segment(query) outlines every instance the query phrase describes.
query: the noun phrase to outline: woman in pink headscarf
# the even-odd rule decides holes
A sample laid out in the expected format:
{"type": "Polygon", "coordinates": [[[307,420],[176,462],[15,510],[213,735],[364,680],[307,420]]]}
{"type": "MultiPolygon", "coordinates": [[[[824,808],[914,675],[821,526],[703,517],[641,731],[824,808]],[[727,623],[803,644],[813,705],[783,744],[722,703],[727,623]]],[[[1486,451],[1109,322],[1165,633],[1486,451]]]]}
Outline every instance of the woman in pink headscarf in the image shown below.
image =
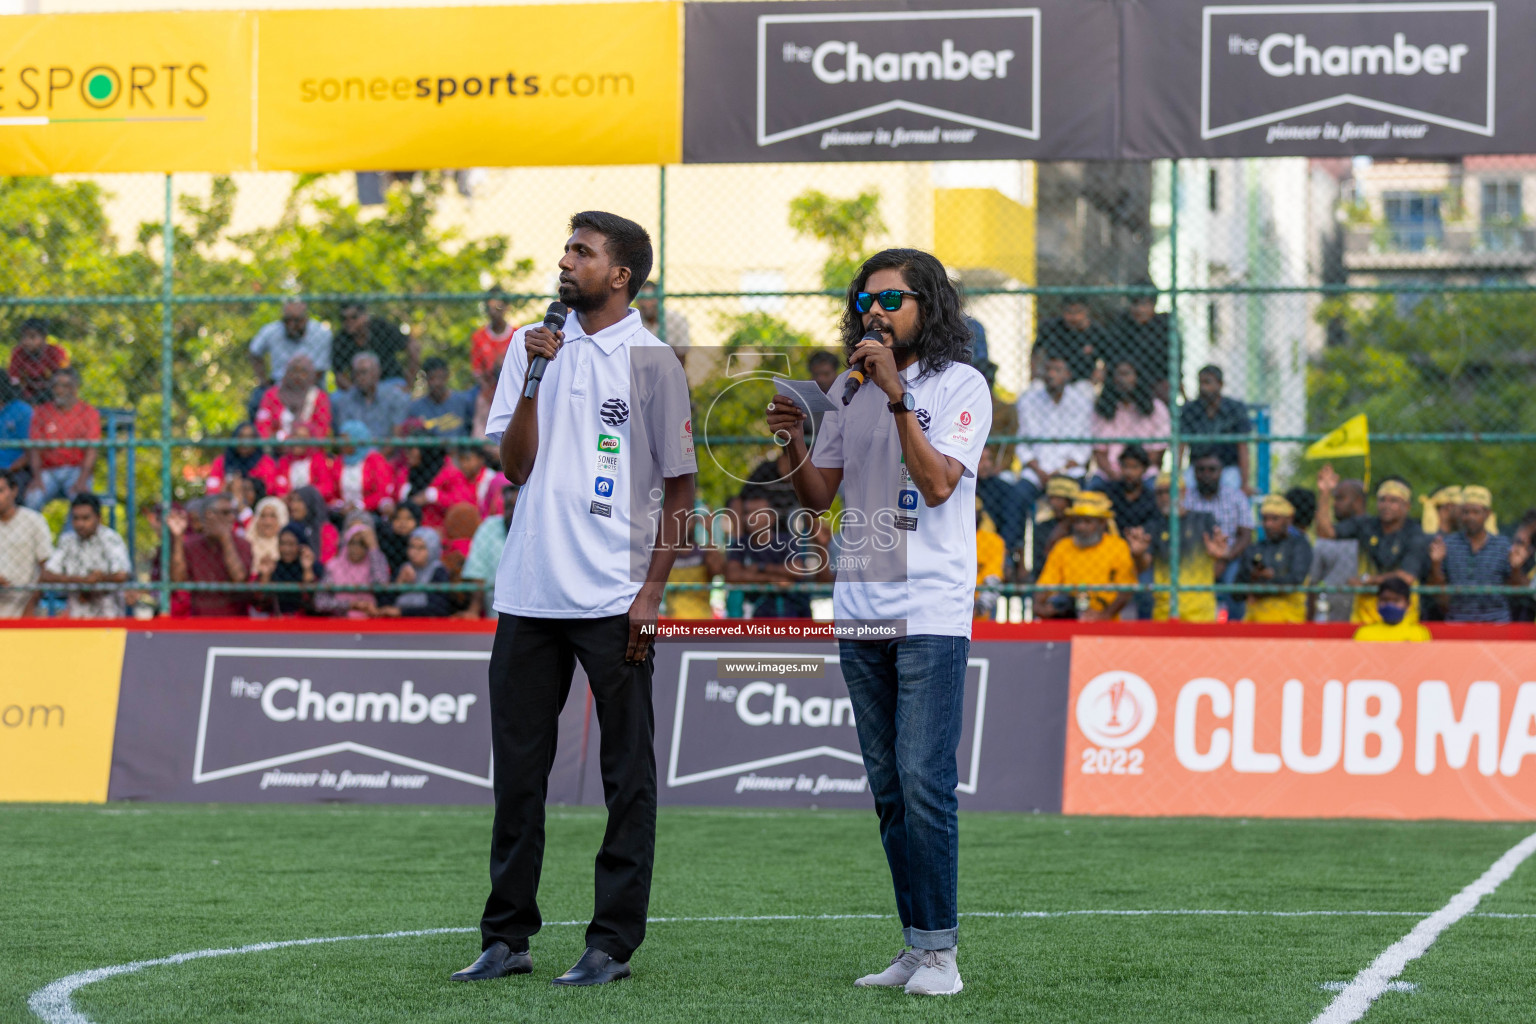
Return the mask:
{"type": "MultiPolygon", "coordinates": [[[[378,548],[372,528],[360,523],[349,527],[343,535],[341,550],[325,564],[326,585],[368,587],[389,583],[388,563],[378,548]]],[[[321,591],[315,598],[316,609],[320,614],[343,615],[349,618],[366,618],[379,604],[371,591],[321,591]]]]}

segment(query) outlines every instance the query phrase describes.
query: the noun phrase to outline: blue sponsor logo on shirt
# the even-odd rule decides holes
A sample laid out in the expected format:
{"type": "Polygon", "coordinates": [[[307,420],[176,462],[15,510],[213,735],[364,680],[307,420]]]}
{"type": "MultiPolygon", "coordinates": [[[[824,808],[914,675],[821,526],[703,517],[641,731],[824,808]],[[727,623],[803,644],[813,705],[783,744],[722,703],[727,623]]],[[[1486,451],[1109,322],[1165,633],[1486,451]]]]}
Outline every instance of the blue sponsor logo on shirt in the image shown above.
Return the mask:
{"type": "Polygon", "coordinates": [[[907,510],[912,510],[917,508],[918,498],[917,492],[913,490],[904,490],[899,493],[898,501],[900,509],[907,510]]]}
{"type": "Polygon", "coordinates": [[[595,479],[595,493],[600,497],[611,497],[614,489],[614,482],[612,478],[600,476],[595,479]]]}

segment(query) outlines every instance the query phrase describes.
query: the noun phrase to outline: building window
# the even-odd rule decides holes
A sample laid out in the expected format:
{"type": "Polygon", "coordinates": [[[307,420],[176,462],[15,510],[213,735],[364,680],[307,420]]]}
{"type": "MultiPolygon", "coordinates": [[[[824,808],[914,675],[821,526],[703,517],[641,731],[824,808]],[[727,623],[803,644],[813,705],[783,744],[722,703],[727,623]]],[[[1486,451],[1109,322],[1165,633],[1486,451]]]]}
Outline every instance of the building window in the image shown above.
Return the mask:
{"type": "Polygon", "coordinates": [[[1418,251],[1439,245],[1443,237],[1441,218],[1441,197],[1439,193],[1417,192],[1386,192],[1383,196],[1383,207],[1391,248],[1400,251],[1418,251]]]}
{"type": "Polygon", "coordinates": [[[1521,182],[1517,179],[1483,180],[1481,188],[1481,240],[1485,249],[1504,251],[1521,248],[1522,234],[1520,230],[1522,215],[1522,201],[1521,182]]]}

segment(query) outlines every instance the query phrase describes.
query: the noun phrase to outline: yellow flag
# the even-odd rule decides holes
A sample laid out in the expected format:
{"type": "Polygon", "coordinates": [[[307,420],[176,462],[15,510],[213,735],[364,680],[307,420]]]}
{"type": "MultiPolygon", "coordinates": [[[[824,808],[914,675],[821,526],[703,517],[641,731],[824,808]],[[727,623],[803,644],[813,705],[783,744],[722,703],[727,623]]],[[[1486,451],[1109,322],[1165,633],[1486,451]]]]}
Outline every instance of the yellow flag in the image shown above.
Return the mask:
{"type": "Polygon", "coordinates": [[[1369,441],[1367,417],[1364,413],[1350,419],[1333,431],[1307,448],[1305,454],[1308,459],[1321,459],[1356,456],[1369,456],[1369,441]]]}

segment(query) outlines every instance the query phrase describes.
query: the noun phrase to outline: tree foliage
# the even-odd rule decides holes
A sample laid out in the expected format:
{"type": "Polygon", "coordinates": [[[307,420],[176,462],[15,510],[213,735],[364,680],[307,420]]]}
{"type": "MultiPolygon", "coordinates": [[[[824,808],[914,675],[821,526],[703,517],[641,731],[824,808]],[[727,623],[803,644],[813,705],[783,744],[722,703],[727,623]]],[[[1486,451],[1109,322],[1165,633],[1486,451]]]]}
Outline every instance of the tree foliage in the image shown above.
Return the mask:
{"type": "MultiPolygon", "coordinates": [[[[1395,296],[1343,298],[1325,303],[1318,316],[1323,323],[1338,319],[1349,342],[1325,350],[1308,371],[1308,424],[1313,431],[1329,431],[1351,416],[1366,412],[1373,435],[1395,432],[1435,433],[1536,432],[1536,406],[1528,400],[1536,375],[1536,306],[1527,295],[1453,293],[1428,297],[1406,309],[1395,296]]],[[[1372,443],[1372,470],[1374,475],[1401,474],[1422,494],[1446,485],[1481,484],[1492,488],[1499,513],[1508,523],[1536,502],[1536,478],[1521,468],[1531,452],[1531,445],[1469,442],[1372,443]]]]}
{"type": "Polygon", "coordinates": [[[828,245],[830,254],[822,269],[822,288],[841,292],[855,276],[868,254],[867,247],[870,238],[887,230],[879,211],[880,195],[877,190],[864,191],[852,198],[838,199],[812,188],[793,198],[789,208],[789,226],[800,236],[813,238],[828,245]]]}

